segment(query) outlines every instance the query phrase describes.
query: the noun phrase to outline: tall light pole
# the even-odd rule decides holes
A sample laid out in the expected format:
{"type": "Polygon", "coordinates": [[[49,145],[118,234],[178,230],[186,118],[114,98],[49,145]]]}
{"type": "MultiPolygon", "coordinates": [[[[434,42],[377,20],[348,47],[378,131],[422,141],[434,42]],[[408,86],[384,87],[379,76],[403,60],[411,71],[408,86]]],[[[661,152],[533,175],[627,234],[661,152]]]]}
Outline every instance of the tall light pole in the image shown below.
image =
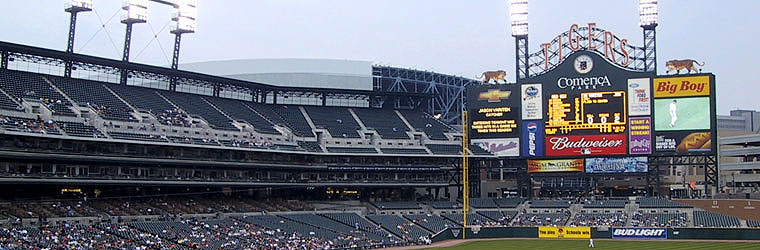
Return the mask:
{"type": "MultiPolygon", "coordinates": [[[[122,8],[124,11],[122,15],[121,22],[126,25],[125,39],[124,46],[122,61],[127,62],[129,61],[129,57],[131,41],[132,25],[136,23],[143,23],[147,22],[148,10],[148,0],[127,0],[123,2],[122,8]]],[[[122,69],[120,83],[126,85],[128,72],[122,69]]]]}
{"type": "Polygon", "coordinates": [[[643,28],[644,48],[644,54],[645,60],[644,65],[645,71],[657,73],[656,46],[656,31],[655,29],[658,24],[658,0],[640,0],[639,5],[640,22],[639,25],[643,28]]]}
{"type": "Polygon", "coordinates": [[[172,19],[175,23],[170,32],[175,35],[174,52],[173,51],[172,69],[178,69],[178,64],[181,36],[182,34],[195,32],[197,25],[196,21],[197,15],[197,0],[177,0],[176,12],[172,19]]]}
{"type": "MultiPolygon", "coordinates": [[[[78,12],[83,12],[92,11],[93,5],[93,0],[68,0],[65,4],[65,11],[70,13],[70,21],[67,45],[66,53],[73,53],[75,37],[76,20],[78,12]]],[[[70,77],[72,69],[72,62],[68,60],[65,63],[64,77],[70,77]]]]}
{"type": "Polygon", "coordinates": [[[519,83],[524,79],[528,77],[529,68],[528,59],[529,55],[528,48],[528,0],[509,0],[509,11],[511,31],[512,35],[515,39],[516,59],[516,82],[519,83]]]}

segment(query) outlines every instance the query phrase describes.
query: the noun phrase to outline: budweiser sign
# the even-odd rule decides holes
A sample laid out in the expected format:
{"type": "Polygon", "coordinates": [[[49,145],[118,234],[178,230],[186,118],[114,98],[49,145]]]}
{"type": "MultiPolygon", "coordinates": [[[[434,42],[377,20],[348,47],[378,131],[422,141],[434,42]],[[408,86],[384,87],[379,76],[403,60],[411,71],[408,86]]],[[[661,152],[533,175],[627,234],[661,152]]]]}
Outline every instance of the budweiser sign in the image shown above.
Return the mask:
{"type": "Polygon", "coordinates": [[[627,154],[626,137],[624,134],[618,134],[616,135],[593,135],[571,136],[555,136],[547,138],[546,149],[546,156],[574,156],[597,155],[627,154]]]}

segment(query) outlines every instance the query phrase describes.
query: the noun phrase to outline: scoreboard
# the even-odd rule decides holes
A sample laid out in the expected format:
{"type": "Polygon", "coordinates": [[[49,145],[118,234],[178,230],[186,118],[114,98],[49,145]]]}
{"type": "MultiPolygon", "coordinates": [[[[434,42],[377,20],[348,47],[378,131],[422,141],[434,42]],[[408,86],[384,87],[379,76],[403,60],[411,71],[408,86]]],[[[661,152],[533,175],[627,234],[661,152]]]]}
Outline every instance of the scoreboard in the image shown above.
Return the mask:
{"type": "MultiPolygon", "coordinates": [[[[645,164],[647,155],[715,154],[716,150],[715,141],[715,119],[714,76],[710,74],[699,74],[684,76],[657,76],[652,72],[640,72],[628,70],[608,61],[601,55],[591,51],[577,51],[551,70],[539,75],[520,80],[520,84],[471,86],[467,89],[471,144],[478,146],[498,156],[532,159],[541,166],[556,166],[558,160],[591,159],[585,162],[593,171],[587,173],[610,172],[604,169],[624,169],[628,172],[646,169],[638,167],[620,167],[645,164]]],[[[577,167],[582,164],[572,161],[577,167]]]]}

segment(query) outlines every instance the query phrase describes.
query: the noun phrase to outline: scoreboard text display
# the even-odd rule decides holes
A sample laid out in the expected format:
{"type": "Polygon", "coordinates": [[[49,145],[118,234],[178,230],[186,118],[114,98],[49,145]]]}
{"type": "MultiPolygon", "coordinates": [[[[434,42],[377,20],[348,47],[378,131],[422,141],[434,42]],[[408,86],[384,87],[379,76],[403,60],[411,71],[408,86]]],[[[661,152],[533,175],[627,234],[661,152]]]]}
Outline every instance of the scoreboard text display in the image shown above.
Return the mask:
{"type": "Polygon", "coordinates": [[[648,170],[642,156],[656,155],[711,154],[716,152],[715,137],[715,83],[713,74],[700,74],[657,76],[652,72],[638,72],[621,68],[595,52],[579,50],[543,74],[520,80],[520,84],[471,86],[467,88],[471,144],[479,146],[498,156],[520,157],[535,160],[570,160],[566,161],[529,161],[532,172],[583,172],[582,163],[573,160],[582,158],[593,159],[586,162],[586,173],[638,173],[648,170]]]}

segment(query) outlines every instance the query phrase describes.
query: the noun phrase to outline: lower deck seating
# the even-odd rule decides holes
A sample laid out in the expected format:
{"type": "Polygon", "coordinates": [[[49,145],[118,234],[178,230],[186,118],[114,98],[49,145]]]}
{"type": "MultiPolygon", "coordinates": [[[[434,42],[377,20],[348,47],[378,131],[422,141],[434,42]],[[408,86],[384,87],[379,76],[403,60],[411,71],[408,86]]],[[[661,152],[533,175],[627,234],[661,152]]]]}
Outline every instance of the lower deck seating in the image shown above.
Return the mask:
{"type": "Polygon", "coordinates": [[[432,234],[411,222],[404,219],[400,216],[394,215],[367,215],[367,218],[377,224],[381,225],[385,229],[400,237],[404,240],[412,241],[417,240],[423,237],[427,237],[432,234]]]}
{"type": "Polygon", "coordinates": [[[512,226],[564,226],[568,220],[570,213],[566,212],[564,213],[523,213],[518,215],[512,222],[512,226]]]}
{"type": "Polygon", "coordinates": [[[419,215],[404,215],[404,217],[418,225],[432,232],[436,233],[448,228],[453,228],[457,227],[457,224],[443,218],[437,215],[431,214],[423,215],[417,214],[419,215]]]}
{"type": "Polygon", "coordinates": [[[107,138],[101,131],[96,128],[92,126],[75,122],[57,121],[54,123],[57,123],[61,129],[71,136],[85,137],[102,138],[107,138]]]}
{"type": "MultiPolygon", "coordinates": [[[[470,225],[491,226],[495,226],[500,225],[496,221],[477,213],[471,213],[467,215],[467,224],[470,225]]],[[[442,215],[447,219],[459,225],[463,222],[464,218],[463,214],[458,213],[454,214],[448,214],[442,215]]]]}
{"type": "Polygon", "coordinates": [[[627,221],[627,215],[624,213],[589,213],[581,211],[574,216],[571,220],[569,224],[571,226],[615,226],[620,227],[625,225],[627,221]]]}
{"type": "Polygon", "coordinates": [[[636,227],[684,227],[688,225],[689,221],[688,217],[686,213],[643,213],[636,211],[631,219],[631,226],[636,227]]]}
{"type": "Polygon", "coordinates": [[[719,214],[707,211],[694,211],[693,214],[694,222],[694,226],[699,227],[740,227],[740,220],[737,218],[729,215],[719,214]]]}

